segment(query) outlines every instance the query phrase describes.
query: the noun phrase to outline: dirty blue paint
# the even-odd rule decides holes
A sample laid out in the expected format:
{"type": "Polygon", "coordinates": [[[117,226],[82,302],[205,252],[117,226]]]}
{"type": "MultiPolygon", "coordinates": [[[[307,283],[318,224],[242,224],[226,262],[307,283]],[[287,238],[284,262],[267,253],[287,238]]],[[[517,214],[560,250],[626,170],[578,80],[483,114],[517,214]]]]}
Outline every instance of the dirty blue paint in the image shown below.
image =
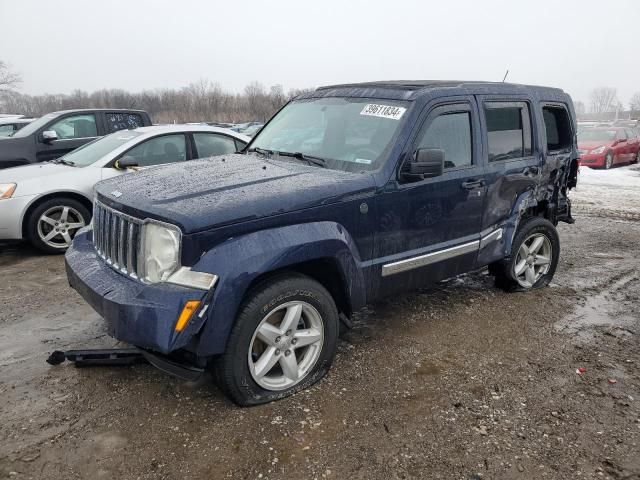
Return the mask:
{"type": "Polygon", "coordinates": [[[173,335],[173,326],[184,301],[203,298],[204,292],[166,285],[143,285],[111,270],[95,255],[87,234],[78,235],[67,255],[67,268],[71,283],[111,325],[116,338],[165,353],[181,349],[206,357],[222,353],[239,307],[249,287],[259,276],[319,260],[330,262],[338,272],[350,312],[382,296],[422,286],[508,257],[515,232],[523,216],[542,215],[554,222],[571,220],[566,190],[576,184],[575,116],[570,97],[558,89],[506,84],[444,82],[405,84],[362,84],[322,88],[301,97],[351,97],[410,101],[394,140],[379,169],[369,172],[345,172],[241,153],[164,166],[98,183],[96,191],[101,202],[135,217],[156,219],[179,226],[183,233],[182,264],[199,271],[214,273],[220,278],[211,296],[210,306],[204,318],[194,318],[182,335],[173,335]],[[473,168],[445,172],[443,176],[408,184],[398,182],[398,169],[415,151],[418,132],[436,108],[453,101],[469,104],[473,128],[473,168]],[[512,161],[488,163],[483,108],[484,100],[527,101],[532,118],[533,155],[512,161]],[[383,278],[381,274],[383,264],[476,241],[497,228],[503,230],[502,238],[484,248],[421,268],[383,278]],[[566,105],[574,127],[574,144],[570,153],[552,155],[545,151],[542,102],[566,105]],[[476,189],[464,190],[460,183],[478,178],[485,183],[476,189]],[[116,189],[124,194],[116,199],[108,194],[116,189]]]}

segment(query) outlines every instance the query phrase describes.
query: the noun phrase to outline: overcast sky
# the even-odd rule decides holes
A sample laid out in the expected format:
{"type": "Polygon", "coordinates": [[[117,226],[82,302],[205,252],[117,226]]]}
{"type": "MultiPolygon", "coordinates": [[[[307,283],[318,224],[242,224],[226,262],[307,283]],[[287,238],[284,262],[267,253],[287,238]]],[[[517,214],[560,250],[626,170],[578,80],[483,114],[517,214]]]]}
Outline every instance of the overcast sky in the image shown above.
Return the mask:
{"type": "Polygon", "coordinates": [[[350,0],[213,1],[71,0],[52,2],[29,0],[0,0],[0,57],[23,76],[23,93],[67,93],[75,89],[123,88],[133,91],[166,87],[181,87],[205,77],[235,92],[255,79],[267,86],[280,83],[287,89],[335,83],[384,79],[444,79],[501,80],[508,67],[509,81],[562,87],[577,100],[587,101],[590,89],[599,86],[616,86],[625,107],[634,92],[640,91],[640,0],[539,0],[523,1],[471,0],[467,1],[385,0],[354,1],[350,0]]]}

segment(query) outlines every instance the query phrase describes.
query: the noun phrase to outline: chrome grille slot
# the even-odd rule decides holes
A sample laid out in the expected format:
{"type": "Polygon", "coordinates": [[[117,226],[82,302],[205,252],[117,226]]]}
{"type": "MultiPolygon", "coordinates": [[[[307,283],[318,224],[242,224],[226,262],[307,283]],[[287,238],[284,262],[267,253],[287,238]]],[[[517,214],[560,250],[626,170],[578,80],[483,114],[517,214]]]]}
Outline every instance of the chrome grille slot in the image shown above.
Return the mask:
{"type": "Polygon", "coordinates": [[[96,251],[111,267],[134,278],[138,278],[138,251],[143,221],[113,209],[96,200],[94,204],[93,223],[93,240],[96,251]]]}

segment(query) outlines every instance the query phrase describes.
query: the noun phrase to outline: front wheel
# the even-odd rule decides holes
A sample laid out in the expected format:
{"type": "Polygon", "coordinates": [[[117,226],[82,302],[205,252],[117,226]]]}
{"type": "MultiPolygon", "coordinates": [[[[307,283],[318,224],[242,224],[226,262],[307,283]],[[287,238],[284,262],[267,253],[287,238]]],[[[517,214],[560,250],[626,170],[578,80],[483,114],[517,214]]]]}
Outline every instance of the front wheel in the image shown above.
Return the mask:
{"type": "Polygon", "coordinates": [[[613,165],[613,156],[611,153],[607,153],[605,157],[605,169],[611,169],[613,165]]]}
{"type": "Polygon", "coordinates": [[[496,277],[496,285],[508,291],[524,291],[545,286],[549,284],[553,277],[559,260],[560,246],[559,237],[553,224],[544,218],[536,217],[524,222],[520,227],[514,239],[510,256],[494,266],[493,271],[496,277]]]}
{"type": "Polygon", "coordinates": [[[275,278],[250,292],[238,315],[227,344],[225,352],[215,363],[214,368],[218,384],[231,399],[243,406],[255,405],[286,397],[313,384],[322,378],[330,368],[336,351],[339,327],[337,308],[330,294],[321,284],[305,276],[292,274],[275,278]]]}
{"type": "Polygon", "coordinates": [[[47,200],[36,207],[27,218],[26,230],[27,236],[32,245],[45,253],[64,253],[71,244],[73,238],[78,230],[88,224],[91,219],[91,213],[84,205],[75,199],[62,197],[47,200]]]}

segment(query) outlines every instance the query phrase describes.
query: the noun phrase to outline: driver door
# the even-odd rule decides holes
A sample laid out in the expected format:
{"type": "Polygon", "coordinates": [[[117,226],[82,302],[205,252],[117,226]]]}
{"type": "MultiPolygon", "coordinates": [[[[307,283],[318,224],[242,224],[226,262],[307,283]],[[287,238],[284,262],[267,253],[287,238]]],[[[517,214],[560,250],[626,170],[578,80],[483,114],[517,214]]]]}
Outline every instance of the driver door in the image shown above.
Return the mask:
{"type": "Polygon", "coordinates": [[[52,160],[60,157],[91,141],[99,136],[95,113],[84,113],[67,116],[61,119],[57,119],[45,127],[38,133],[37,140],[37,148],[36,157],[38,162],[52,160]],[[43,139],[42,132],[51,130],[56,132],[59,139],[47,142],[43,139]]]}
{"type": "Polygon", "coordinates": [[[408,289],[426,286],[474,268],[478,251],[484,200],[486,191],[480,143],[473,140],[480,138],[480,129],[475,99],[470,96],[452,98],[448,104],[432,106],[425,115],[420,129],[415,137],[409,154],[413,156],[418,148],[434,148],[443,150],[445,158],[444,172],[440,176],[411,182],[405,181],[400,173],[378,198],[378,223],[375,242],[376,255],[381,263],[380,295],[386,295],[408,289]]]}

